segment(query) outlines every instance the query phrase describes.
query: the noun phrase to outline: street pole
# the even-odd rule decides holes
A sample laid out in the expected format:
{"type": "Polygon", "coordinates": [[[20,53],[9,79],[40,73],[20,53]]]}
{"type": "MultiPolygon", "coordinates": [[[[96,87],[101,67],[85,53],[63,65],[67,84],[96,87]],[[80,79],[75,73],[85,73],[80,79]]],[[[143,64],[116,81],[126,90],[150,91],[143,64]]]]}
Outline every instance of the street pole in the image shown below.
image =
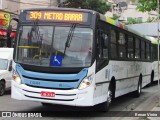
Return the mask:
{"type": "Polygon", "coordinates": [[[157,25],[158,31],[158,88],[159,86],[159,31],[160,33],[159,24],[159,16],[160,18],[159,12],[160,8],[158,7],[160,7],[159,2],[160,4],[159,0],[157,0],[157,4],[158,10],[157,9],[158,22],[158,27],[157,25]]]}

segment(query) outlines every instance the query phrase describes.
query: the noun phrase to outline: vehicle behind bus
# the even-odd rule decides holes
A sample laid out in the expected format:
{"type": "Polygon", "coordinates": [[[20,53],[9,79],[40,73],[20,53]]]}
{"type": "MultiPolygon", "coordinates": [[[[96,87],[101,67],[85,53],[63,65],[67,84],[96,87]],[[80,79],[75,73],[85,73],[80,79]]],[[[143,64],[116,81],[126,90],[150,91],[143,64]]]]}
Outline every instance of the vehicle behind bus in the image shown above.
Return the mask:
{"type": "Polygon", "coordinates": [[[5,91],[11,88],[12,72],[11,74],[12,68],[13,52],[13,48],[0,48],[0,96],[4,95],[5,91]]]}

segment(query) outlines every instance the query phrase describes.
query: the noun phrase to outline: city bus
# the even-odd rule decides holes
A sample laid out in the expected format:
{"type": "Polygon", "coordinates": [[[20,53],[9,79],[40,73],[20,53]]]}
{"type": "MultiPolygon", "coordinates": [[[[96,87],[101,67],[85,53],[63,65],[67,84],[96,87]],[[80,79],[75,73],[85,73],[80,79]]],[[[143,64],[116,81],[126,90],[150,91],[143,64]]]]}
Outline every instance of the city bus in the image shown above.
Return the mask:
{"type": "Polygon", "coordinates": [[[143,87],[150,83],[152,70],[151,49],[151,41],[146,37],[132,30],[126,26],[107,17],[95,11],[82,9],[60,8],[50,9],[27,9],[22,11],[19,18],[15,43],[14,50],[13,76],[11,97],[18,100],[25,100],[41,102],[42,105],[55,104],[74,106],[93,106],[98,105],[100,109],[98,110],[107,111],[114,98],[132,92],[134,93],[136,97],[139,97],[141,92],[142,87],[143,87]]]}

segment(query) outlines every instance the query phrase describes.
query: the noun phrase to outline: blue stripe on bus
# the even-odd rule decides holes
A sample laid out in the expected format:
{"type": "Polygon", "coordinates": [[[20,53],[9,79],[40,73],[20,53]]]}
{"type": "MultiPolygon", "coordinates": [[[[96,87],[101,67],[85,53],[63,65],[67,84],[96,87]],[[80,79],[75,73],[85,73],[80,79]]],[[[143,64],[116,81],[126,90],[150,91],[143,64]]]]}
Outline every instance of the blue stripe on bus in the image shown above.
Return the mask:
{"type": "Polygon", "coordinates": [[[42,73],[34,72],[25,70],[20,66],[22,65],[17,64],[16,67],[16,69],[22,80],[22,83],[33,86],[38,87],[55,88],[78,88],[79,85],[82,80],[87,76],[88,70],[89,69],[85,68],[78,73],[76,74],[54,74],[42,73]],[[61,82],[58,82],[59,81],[61,82]]]}

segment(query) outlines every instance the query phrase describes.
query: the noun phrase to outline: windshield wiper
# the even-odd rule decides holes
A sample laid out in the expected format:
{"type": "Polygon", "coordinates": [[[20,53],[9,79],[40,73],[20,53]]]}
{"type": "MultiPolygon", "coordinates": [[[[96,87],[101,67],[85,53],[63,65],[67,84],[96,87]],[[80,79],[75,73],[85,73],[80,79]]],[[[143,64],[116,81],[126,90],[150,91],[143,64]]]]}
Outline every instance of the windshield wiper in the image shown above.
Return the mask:
{"type": "Polygon", "coordinates": [[[64,57],[66,52],[67,46],[69,48],[71,43],[74,32],[76,25],[77,24],[72,24],[71,28],[70,26],[70,31],[69,31],[67,39],[65,45],[64,53],[63,57],[64,57]]]}

